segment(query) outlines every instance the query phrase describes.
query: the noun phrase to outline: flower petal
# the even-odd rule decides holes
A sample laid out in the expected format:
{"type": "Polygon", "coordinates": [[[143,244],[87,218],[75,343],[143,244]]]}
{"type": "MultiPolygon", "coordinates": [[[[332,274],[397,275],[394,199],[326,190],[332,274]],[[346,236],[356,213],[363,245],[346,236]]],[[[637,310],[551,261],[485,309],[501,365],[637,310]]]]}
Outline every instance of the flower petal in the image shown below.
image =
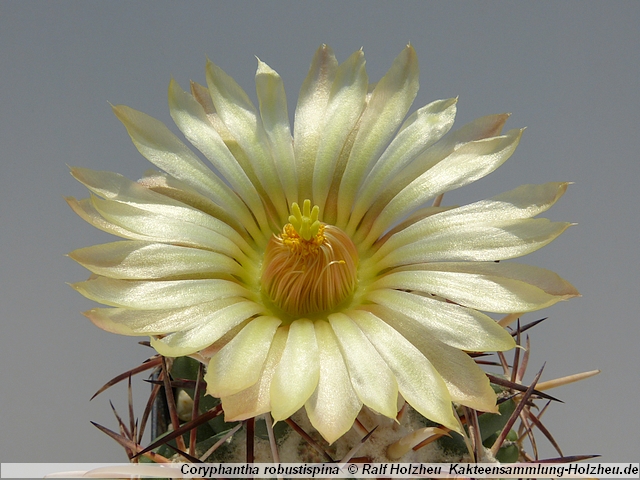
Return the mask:
{"type": "Polygon", "coordinates": [[[562,300],[580,295],[573,286],[552,272],[541,268],[516,263],[450,262],[423,264],[401,267],[382,277],[373,284],[371,288],[388,288],[419,291],[436,295],[464,306],[484,311],[504,313],[534,311],[551,305],[562,300]]]}
{"type": "Polygon", "coordinates": [[[235,394],[228,396],[222,397],[221,400],[227,422],[244,420],[271,411],[270,389],[271,381],[274,372],[279,362],[286,344],[287,334],[287,330],[283,328],[278,328],[272,340],[270,348],[259,378],[257,382],[250,387],[235,394]]]}
{"type": "Polygon", "coordinates": [[[457,98],[452,99],[435,101],[413,113],[408,119],[366,177],[355,200],[354,208],[349,220],[347,232],[353,232],[369,207],[373,204],[380,192],[391,178],[393,178],[420,153],[440,139],[452,126],[455,118],[457,98]]]}
{"type": "Polygon", "coordinates": [[[310,421],[328,443],[332,443],[350,430],[362,406],[361,402],[352,387],[345,363],[336,338],[329,324],[322,319],[314,323],[319,353],[320,372],[317,388],[305,404],[305,408],[310,421]]]}
{"type": "Polygon", "coordinates": [[[510,114],[498,114],[479,118],[446,135],[439,141],[427,149],[400,171],[394,180],[385,189],[385,197],[381,198],[383,206],[392,198],[415,179],[419,177],[439,162],[464,145],[480,140],[499,136],[510,114]]]}
{"type": "Polygon", "coordinates": [[[488,116],[478,119],[446,135],[439,141],[420,154],[394,176],[387,179],[382,189],[377,193],[375,201],[368,210],[361,222],[353,238],[356,243],[362,242],[374,222],[388,203],[410,184],[434,166],[465,144],[499,135],[509,115],[504,114],[488,116]]]}
{"type": "Polygon", "coordinates": [[[337,313],[328,316],[329,321],[337,339],[350,376],[352,386],[362,403],[377,412],[394,419],[397,414],[397,400],[398,390],[397,383],[391,371],[383,359],[357,325],[346,315],[342,313],[337,313]]]}
{"type": "Polygon", "coordinates": [[[191,92],[194,98],[203,108],[210,123],[222,139],[224,143],[255,187],[264,203],[269,218],[278,218],[275,208],[256,171],[253,161],[241,146],[230,130],[224,123],[216,111],[209,88],[201,85],[195,82],[191,81],[191,92]]]}
{"type": "Polygon", "coordinates": [[[286,345],[279,364],[274,373],[271,384],[271,412],[274,420],[279,421],[289,417],[305,404],[317,386],[319,377],[319,358],[318,347],[313,324],[310,320],[300,319],[291,323],[286,345]]]}
{"type": "Polygon", "coordinates": [[[438,194],[455,189],[473,182],[487,175],[495,170],[511,156],[518,144],[523,130],[511,130],[502,136],[479,140],[465,144],[417,178],[401,191],[387,204],[373,223],[371,230],[364,241],[367,245],[372,243],[399,218],[404,217],[438,194]]]}
{"type": "Polygon", "coordinates": [[[172,79],[169,88],[169,103],[171,116],[178,127],[188,140],[205,155],[205,156],[224,177],[235,191],[244,201],[260,224],[262,231],[266,233],[269,229],[266,219],[266,214],[260,198],[256,189],[236,159],[229,150],[222,139],[209,120],[202,106],[190,95],[181,89],[177,82],[172,79]]]}
{"type": "Polygon", "coordinates": [[[245,227],[240,220],[222,207],[184,182],[164,173],[150,170],[144,173],[146,174],[136,182],[148,189],[201,211],[221,221],[230,226],[237,232],[250,244],[252,237],[256,242],[260,237],[261,233],[257,226],[254,222],[245,227]]]}
{"type": "Polygon", "coordinates": [[[236,302],[213,313],[206,321],[186,330],[177,331],[161,338],[151,337],[151,346],[159,353],[164,356],[175,357],[192,354],[209,346],[222,337],[225,333],[253,316],[264,312],[264,307],[256,303],[247,301],[239,298],[236,302]]]}
{"type": "Polygon", "coordinates": [[[423,335],[416,338],[410,337],[415,346],[428,358],[443,379],[445,383],[453,401],[480,411],[497,413],[496,396],[484,371],[477,365],[475,361],[464,352],[423,335]]]}
{"type": "Polygon", "coordinates": [[[313,177],[313,204],[318,205],[323,213],[334,176],[334,172],[340,156],[344,154],[344,145],[356,124],[364,107],[368,86],[368,79],[365,68],[364,53],[360,50],[351,55],[348,59],[337,68],[322,122],[322,137],[318,147],[313,177]]]}
{"type": "Polygon", "coordinates": [[[179,277],[186,279],[190,277],[212,277],[216,275],[232,275],[242,279],[249,284],[257,275],[257,271],[248,271],[231,258],[215,252],[193,248],[157,243],[138,241],[119,241],[110,243],[77,249],[69,254],[71,258],[95,274],[117,279],[141,280],[148,279],[169,279],[179,277]]]}
{"type": "Polygon", "coordinates": [[[300,91],[295,113],[294,130],[294,149],[297,167],[299,198],[303,199],[312,191],[314,167],[322,133],[323,120],[338,64],[332,50],[326,45],[322,45],[316,52],[309,70],[300,91]]]}
{"type": "Polygon", "coordinates": [[[362,311],[353,311],[348,314],[358,325],[378,351],[394,374],[398,383],[399,391],[406,401],[417,411],[429,419],[457,431],[459,430],[458,422],[453,415],[453,409],[450,396],[446,385],[436,370],[423,354],[399,333],[379,318],[370,312],[362,311]]]}
{"type": "Polygon", "coordinates": [[[549,209],[566,191],[568,183],[557,182],[538,185],[524,185],[489,199],[458,207],[428,217],[414,223],[390,237],[379,249],[372,260],[376,260],[401,247],[406,244],[420,240],[439,231],[461,226],[490,225],[500,224],[512,220],[519,220],[533,217],[549,209]]]}
{"type": "Polygon", "coordinates": [[[79,200],[72,197],[66,197],[65,200],[75,213],[88,223],[97,228],[108,233],[124,238],[153,242],[157,240],[149,236],[132,232],[118,225],[112,223],[105,219],[95,208],[91,198],[79,200]]]}
{"type": "MultiPolygon", "coordinates": [[[[402,231],[420,221],[438,213],[457,208],[456,206],[426,206],[415,211],[403,221],[397,224],[378,239],[373,246],[374,251],[385,245],[390,238],[397,233],[402,231]]],[[[367,263],[370,264],[372,257],[367,258],[363,258],[363,263],[367,263]]],[[[381,257],[381,255],[375,255],[376,259],[381,257]]]]}
{"type": "Polygon", "coordinates": [[[232,395],[255,384],[259,379],[276,330],[282,321],[274,317],[263,316],[250,321],[232,340],[213,356],[208,366],[204,379],[207,384],[207,393],[216,397],[223,397],[232,395]]]}
{"type": "Polygon", "coordinates": [[[374,303],[386,307],[390,310],[401,314],[411,319],[422,327],[424,336],[432,337],[450,346],[469,351],[506,351],[515,347],[515,343],[511,335],[491,318],[475,310],[444,302],[436,299],[402,291],[386,289],[372,290],[365,298],[374,303]]]}
{"type": "Polygon", "coordinates": [[[256,258],[256,253],[245,243],[245,251],[241,250],[236,242],[219,232],[198,224],[186,222],[172,216],[166,216],[161,213],[150,215],[148,211],[129,205],[108,200],[102,200],[92,195],[91,200],[94,208],[104,219],[145,239],[163,243],[170,243],[208,249],[235,258],[240,264],[245,265],[249,262],[246,254],[256,258]]]}
{"type": "Polygon", "coordinates": [[[381,270],[390,267],[425,262],[452,261],[492,261],[503,260],[522,256],[542,248],[563,233],[572,224],[565,222],[552,222],[546,219],[523,219],[507,222],[498,222],[494,224],[462,224],[440,230],[412,243],[394,249],[385,257],[376,263],[376,269],[381,270]]]}
{"type": "Polygon", "coordinates": [[[180,307],[204,303],[221,298],[236,297],[253,297],[254,295],[243,286],[235,282],[219,279],[180,280],[168,281],[141,281],[113,279],[99,276],[83,282],[78,282],[70,285],[84,296],[105,305],[149,310],[180,307]]]}
{"type": "Polygon", "coordinates": [[[277,159],[275,165],[289,205],[294,202],[299,202],[296,169],[296,165],[293,148],[293,141],[290,128],[286,95],[281,77],[265,63],[259,60],[256,75],[256,86],[261,118],[271,149],[273,157],[277,159]]]}
{"type": "Polygon", "coordinates": [[[237,211],[237,216],[243,220],[243,224],[248,225],[253,221],[249,210],[236,194],[217,176],[182,142],[161,122],[143,113],[126,106],[121,105],[113,107],[113,111],[126,128],[134,144],[141,154],[159,168],[192,186],[196,189],[227,209],[237,211]]]}
{"type": "Polygon", "coordinates": [[[124,212],[128,211],[133,212],[140,210],[148,216],[158,215],[181,221],[186,229],[192,224],[205,228],[232,241],[244,251],[246,255],[255,257],[255,251],[238,232],[224,222],[201,211],[161,194],[151,190],[118,174],[110,172],[99,172],[82,168],[71,168],[72,175],[92,192],[106,199],[102,204],[104,209],[113,212],[119,211],[124,212]],[[133,208],[138,210],[128,210],[116,207],[110,207],[113,201],[133,208]]]}
{"type": "MultiPolygon", "coordinates": [[[[410,341],[433,365],[446,384],[452,400],[475,409],[488,412],[497,412],[496,403],[496,396],[484,371],[465,353],[451,346],[441,343],[439,338],[425,333],[423,325],[403,315],[392,312],[383,307],[373,306],[370,311],[388,323],[404,337],[410,341]]],[[[514,344],[512,338],[510,343],[514,344]]]]}
{"type": "Polygon", "coordinates": [[[359,124],[357,135],[350,153],[349,159],[341,179],[337,202],[338,206],[338,216],[336,227],[345,228],[357,192],[366,173],[377,160],[387,146],[406,115],[418,91],[418,64],[416,52],[409,44],[394,61],[393,65],[381,80],[375,86],[359,124]]]}
{"type": "Polygon", "coordinates": [[[206,76],[213,103],[219,116],[250,160],[254,171],[266,191],[278,214],[280,222],[284,222],[288,216],[288,207],[282,185],[278,176],[278,171],[270,154],[267,136],[254,106],[247,95],[237,83],[219,67],[209,60],[206,67],[206,76]]]}
{"type": "Polygon", "coordinates": [[[160,335],[191,328],[198,324],[211,321],[212,316],[222,308],[232,303],[237,303],[236,299],[230,300],[226,298],[218,300],[185,307],[148,310],[141,310],[126,308],[95,308],[84,313],[94,324],[103,330],[124,335],[139,336],[160,335]]]}

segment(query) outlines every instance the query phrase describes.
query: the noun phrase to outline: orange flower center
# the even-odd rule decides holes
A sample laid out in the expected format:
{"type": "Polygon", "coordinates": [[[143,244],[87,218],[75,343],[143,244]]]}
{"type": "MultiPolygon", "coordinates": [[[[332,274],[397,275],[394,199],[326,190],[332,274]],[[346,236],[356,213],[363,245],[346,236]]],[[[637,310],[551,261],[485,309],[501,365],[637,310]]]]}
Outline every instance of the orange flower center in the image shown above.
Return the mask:
{"type": "Polygon", "coordinates": [[[331,311],[345,302],[353,295],[357,282],[357,270],[358,256],[356,247],[348,236],[337,227],[320,223],[318,219],[319,210],[317,206],[311,209],[309,200],[305,200],[302,213],[296,203],[292,205],[292,214],[280,235],[273,237],[266,247],[262,277],[262,291],[273,306],[282,313],[295,318],[313,318],[331,311]]]}

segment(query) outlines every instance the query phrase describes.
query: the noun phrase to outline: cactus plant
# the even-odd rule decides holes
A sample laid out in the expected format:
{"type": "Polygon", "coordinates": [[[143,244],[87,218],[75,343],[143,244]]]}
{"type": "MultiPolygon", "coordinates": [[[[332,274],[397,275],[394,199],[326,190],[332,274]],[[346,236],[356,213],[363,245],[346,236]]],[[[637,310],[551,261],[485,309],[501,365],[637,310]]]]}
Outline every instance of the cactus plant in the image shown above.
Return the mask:
{"type": "Polygon", "coordinates": [[[549,270],[507,261],[544,247],[572,224],[534,217],[550,208],[566,191],[568,182],[527,185],[467,206],[442,206],[443,194],[490,174],[512,155],[521,137],[522,128],[500,133],[508,114],[486,116],[450,133],[458,99],[437,100],[406,117],[418,89],[418,61],[413,47],[407,46],[378,83],[369,83],[362,50],[339,65],[329,46],[319,47],[301,90],[291,131],[283,82],[275,71],[259,60],[256,78],[258,109],[233,79],[211,61],[206,68],[208,88],[193,82],[188,94],[172,79],[169,88],[169,110],[180,131],[214,167],[213,171],[161,122],[124,105],[112,107],[139,151],[159,169],[134,182],[114,173],[72,167],[71,174],[92,192],[88,200],[67,199],[73,210],[91,224],[126,240],[76,250],[69,255],[92,272],[91,279],[71,285],[81,294],[106,306],[84,313],[99,328],[124,335],[147,336],[158,354],[136,370],[159,368],[148,410],[164,388],[169,415],[164,436],[141,450],[139,428],[120,422],[121,434],[112,433],[135,459],[163,444],[151,457],[169,460],[176,454],[191,460],[201,457],[263,459],[335,459],[359,456],[379,460],[452,458],[458,456],[473,460],[522,458],[521,443],[533,426],[548,434],[531,408],[532,399],[545,396],[534,387],[520,387],[524,362],[507,365],[504,354],[520,341],[520,327],[512,334],[504,327],[520,313],[534,311],[579,295],[573,286],[549,270]],[[486,352],[496,352],[508,378],[488,377],[480,365],[486,352]],[[513,432],[511,418],[520,417],[524,426],[513,432]],[[508,314],[501,323],[484,313],[508,314]],[[246,442],[237,440],[242,429],[246,442]]]}

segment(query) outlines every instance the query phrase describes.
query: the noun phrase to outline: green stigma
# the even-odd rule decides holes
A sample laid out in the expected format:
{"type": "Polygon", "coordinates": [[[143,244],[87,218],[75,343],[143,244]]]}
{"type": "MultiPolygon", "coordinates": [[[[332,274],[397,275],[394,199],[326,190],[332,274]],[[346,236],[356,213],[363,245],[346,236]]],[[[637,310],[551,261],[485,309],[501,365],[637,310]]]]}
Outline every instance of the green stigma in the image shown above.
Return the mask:
{"type": "Polygon", "coordinates": [[[289,222],[294,228],[297,233],[305,240],[309,240],[317,235],[321,225],[318,220],[319,212],[319,208],[316,204],[311,210],[311,201],[307,198],[303,203],[303,209],[301,212],[299,205],[294,202],[291,207],[292,213],[289,217],[289,222]]]}

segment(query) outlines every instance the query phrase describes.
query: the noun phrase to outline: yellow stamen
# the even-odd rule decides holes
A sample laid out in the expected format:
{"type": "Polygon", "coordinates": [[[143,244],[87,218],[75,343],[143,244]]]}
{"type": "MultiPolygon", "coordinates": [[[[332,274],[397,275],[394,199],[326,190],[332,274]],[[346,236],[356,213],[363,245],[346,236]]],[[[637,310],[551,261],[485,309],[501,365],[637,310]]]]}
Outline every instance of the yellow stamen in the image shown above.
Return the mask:
{"type": "Polygon", "coordinates": [[[318,220],[319,214],[318,206],[311,207],[310,200],[304,200],[302,212],[297,204],[292,204],[292,214],[289,218],[290,223],[284,226],[281,234],[273,237],[266,248],[262,277],[262,287],[263,293],[278,311],[294,318],[306,317],[313,318],[325,314],[349,299],[356,288],[358,257],[356,247],[347,235],[335,226],[323,224],[318,220]]]}
{"type": "Polygon", "coordinates": [[[300,235],[292,224],[286,224],[280,236],[284,245],[288,247],[292,253],[304,256],[311,254],[316,254],[318,249],[324,243],[325,239],[323,234],[325,226],[321,224],[317,230],[316,234],[312,237],[308,239],[305,239],[300,235]]]}

